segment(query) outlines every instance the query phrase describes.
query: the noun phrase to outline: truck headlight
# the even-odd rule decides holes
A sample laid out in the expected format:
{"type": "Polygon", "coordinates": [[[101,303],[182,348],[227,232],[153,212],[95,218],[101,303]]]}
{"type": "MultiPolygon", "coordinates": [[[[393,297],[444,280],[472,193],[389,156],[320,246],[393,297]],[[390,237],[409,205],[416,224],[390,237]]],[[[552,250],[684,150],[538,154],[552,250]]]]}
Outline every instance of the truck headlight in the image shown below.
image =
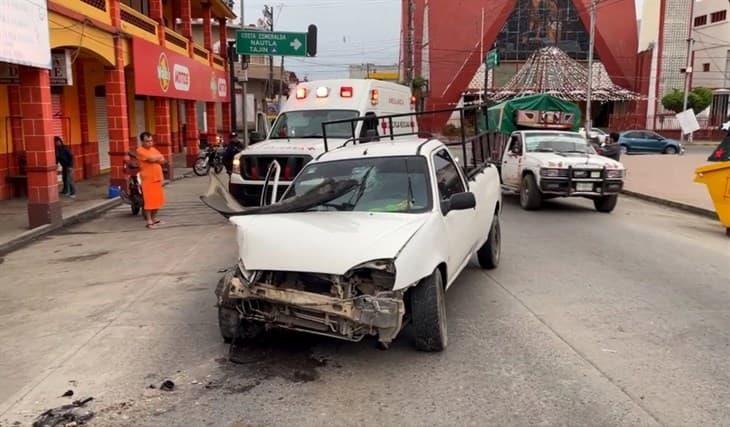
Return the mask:
{"type": "Polygon", "coordinates": [[[240,174],[240,162],[241,164],[240,158],[234,158],[233,162],[232,163],[232,173],[240,174]]]}
{"type": "Polygon", "coordinates": [[[379,259],[366,262],[358,265],[350,269],[344,276],[347,279],[358,277],[361,283],[358,286],[363,293],[368,293],[364,285],[368,283],[372,284],[377,290],[392,290],[395,283],[396,271],[395,263],[393,259],[379,259]]]}
{"type": "Polygon", "coordinates": [[[568,175],[568,170],[566,169],[547,168],[543,168],[541,169],[540,170],[540,175],[544,177],[567,177],[568,175]]]}
{"type": "Polygon", "coordinates": [[[258,277],[259,272],[252,270],[247,270],[244,263],[242,259],[239,258],[237,266],[240,274],[243,279],[249,284],[254,283],[258,277]]]}
{"type": "Polygon", "coordinates": [[[618,169],[616,170],[607,170],[606,175],[607,178],[612,179],[620,179],[624,177],[625,170],[618,169]]]}

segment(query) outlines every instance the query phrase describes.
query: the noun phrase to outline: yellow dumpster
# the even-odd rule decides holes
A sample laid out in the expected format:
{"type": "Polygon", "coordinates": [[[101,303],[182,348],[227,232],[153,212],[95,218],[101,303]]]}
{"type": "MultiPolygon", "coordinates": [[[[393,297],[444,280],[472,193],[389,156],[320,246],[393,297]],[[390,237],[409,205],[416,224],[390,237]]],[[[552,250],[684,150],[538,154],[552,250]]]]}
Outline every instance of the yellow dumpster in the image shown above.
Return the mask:
{"type": "Polygon", "coordinates": [[[730,161],[726,161],[702,166],[696,169],[694,182],[703,183],[707,185],[712,200],[721,223],[726,227],[726,234],[730,237],[730,161]]]}

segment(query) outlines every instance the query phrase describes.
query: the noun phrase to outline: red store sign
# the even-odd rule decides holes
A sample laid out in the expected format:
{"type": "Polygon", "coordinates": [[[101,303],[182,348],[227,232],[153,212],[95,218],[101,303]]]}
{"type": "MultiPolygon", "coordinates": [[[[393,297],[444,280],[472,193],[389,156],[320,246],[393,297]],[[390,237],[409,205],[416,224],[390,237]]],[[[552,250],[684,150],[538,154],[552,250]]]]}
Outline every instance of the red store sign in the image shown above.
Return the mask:
{"type": "Polygon", "coordinates": [[[134,37],[132,46],[133,50],[134,81],[136,94],[208,102],[227,102],[229,97],[229,89],[227,76],[224,71],[216,70],[197,61],[147,41],[134,37]]]}

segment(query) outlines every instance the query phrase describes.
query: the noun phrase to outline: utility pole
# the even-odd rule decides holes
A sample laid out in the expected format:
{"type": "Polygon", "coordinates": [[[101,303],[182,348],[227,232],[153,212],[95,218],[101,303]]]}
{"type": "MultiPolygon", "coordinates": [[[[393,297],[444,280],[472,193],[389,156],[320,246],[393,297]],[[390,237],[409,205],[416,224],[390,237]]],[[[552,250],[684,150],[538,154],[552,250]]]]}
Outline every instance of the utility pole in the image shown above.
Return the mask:
{"type": "Polygon", "coordinates": [[[410,85],[414,78],[414,40],[415,36],[414,19],[414,9],[415,7],[414,0],[407,0],[407,41],[406,46],[407,52],[405,60],[406,62],[406,83],[410,85]]]}
{"type": "MultiPolygon", "coordinates": [[[[694,42],[694,38],[687,38],[687,56],[685,72],[684,90],[683,99],[683,107],[682,112],[687,111],[688,105],[688,97],[690,89],[690,78],[693,71],[691,62],[692,52],[692,47],[694,42]]],[[[683,143],[685,135],[683,131],[680,131],[680,143],[683,143]]],[[[692,135],[690,134],[689,138],[691,139],[692,135]]]]}
{"type": "Polygon", "coordinates": [[[486,103],[487,95],[487,91],[489,71],[486,62],[485,52],[484,45],[484,27],[485,11],[482,6],[481,13],[481,19],[480,42],[480,50],[481,66],[484,67],[484,85],[482,99],[482,104],[486,103]]]}
{"type": "Polygon", "coordinates": [[[588,65],[587,92],[586,90],[586,116],[585,127],[586,135],[590,135],[592,128],[592,97],[593,75],[593,62],[595,38],[596,7],[599,0],[592,0],[590,11],[590,37],[589,42],[588,65]]]}
{"type": "MultiPolygon", "coordinates": [[[[268,22],[269,30],[273,32],[274,28],[273,10],[273,6],[265,5],[263,12],[266,24],[268,22]]],[[[269,76],[268,89],[267,93],[269,98],[273,100],[274,95],[273,86],[273,56],[269,56],[269,76]]]]}
{"type": "MultiPolygon", "coordinates": [[[[242,127],[243,137],[242,141],[244,147],[248,147],[249,138],[248,133],[247,110],[247,59],[244,55],[240,60],[242,70],[245,77],[241,83],[242,91],[242,127]]],[[[240,0],[240,27],[242,31],[245,27],[245,22],[244,18],[245,14],[244,0],[240,0]]],[[[233,127],[235,130],[236,124],[234,121],[233,127]]]]}

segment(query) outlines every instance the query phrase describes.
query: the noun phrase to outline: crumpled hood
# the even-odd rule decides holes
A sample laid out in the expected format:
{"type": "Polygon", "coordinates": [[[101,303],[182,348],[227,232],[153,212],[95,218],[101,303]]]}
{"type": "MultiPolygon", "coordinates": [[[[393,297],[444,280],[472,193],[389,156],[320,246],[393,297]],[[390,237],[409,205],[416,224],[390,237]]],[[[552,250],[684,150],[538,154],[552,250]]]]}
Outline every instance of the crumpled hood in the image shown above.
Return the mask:
{"type": "Polygon", "coordinates": [[[395,258],[401,249],[426,221],[429,214],[409,214],[354,212],[304,212],[280,214],[244,216],[230,218],[237,227],[237,239],[239,247],[239,255],[247,269],[254,270],[293,271],[342,275],[358,264],[377,259],[395,258]]]}
{"type": "Polygon", "coordinates": [[[529,153],[528,156],[539,162],[542,167],[561,168],[566,168],[570,166],[576,167],[593,168],[601,169],[605,166],[609,169],[624,169],[621,163],[605,157],[597,155],[577,155],[571,154],[565,155],[561,155],[554,153],[529,153]]]}
{"type": "MultiPolygon", "coordinates": [[[[291,139],[280,139],[266,140],[249,146],[241,153],[244,155],[289,155],[295,154],[308,155],[314,157],[324,151],[324,141],[320,138],[293,138],[291,139]]],[[[328,138],[328,144],[330,149],[334,148],[344,143],[345,139],[332,139],[328,138]]]]}

